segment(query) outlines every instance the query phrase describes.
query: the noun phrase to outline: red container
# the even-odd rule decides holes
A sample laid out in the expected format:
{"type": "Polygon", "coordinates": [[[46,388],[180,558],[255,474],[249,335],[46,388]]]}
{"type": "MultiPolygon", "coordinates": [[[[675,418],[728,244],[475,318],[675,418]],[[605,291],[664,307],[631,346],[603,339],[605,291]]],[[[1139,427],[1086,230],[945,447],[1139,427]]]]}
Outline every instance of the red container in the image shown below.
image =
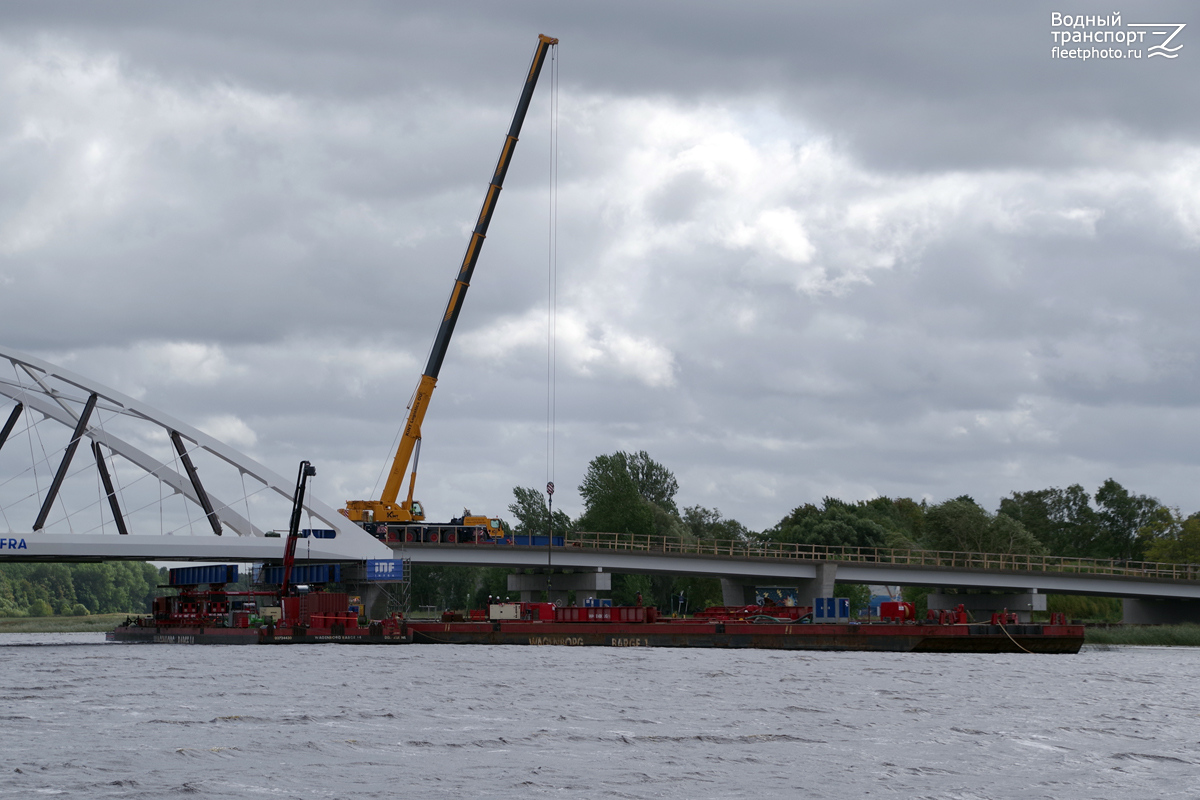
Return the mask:
{"type": "Polygon", "coordinates": [[[282,618],[293,622],[300,621],[300,597],[284,597],[282,600],[282,618]]]}
{"type": "Polygon", "coordinates": [[[895,601],[885,601],[880,603],[880,617],[883,622],[898,622],[915,621],[915,605],[909,602],[895,601]]]}

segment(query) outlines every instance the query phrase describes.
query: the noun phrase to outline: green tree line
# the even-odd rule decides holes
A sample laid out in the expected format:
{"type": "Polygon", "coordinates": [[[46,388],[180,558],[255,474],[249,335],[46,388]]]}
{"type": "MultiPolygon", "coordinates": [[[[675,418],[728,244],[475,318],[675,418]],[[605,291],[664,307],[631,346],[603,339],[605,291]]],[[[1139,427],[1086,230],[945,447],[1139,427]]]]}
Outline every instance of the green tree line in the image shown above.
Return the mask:
{"type": "MultiPolygon", "coordinates": [[[[715,509],[697,505],[680,508],[675,500],[679,487],[673,472],[644,452],[617,452],[593,458],[578,489],[585,510],[576,520],[555,509],[552,522],[546,496],[535,488],[514,487],[515,502],[509,506],[515,533],[544,535],[551,526],[556,536],[572,530],[699,539],[978,552],[1200,563],[1200,511],[1187,517],[1152,497],[1132,492],[1114,480],[1106,480],[1091,494],[1080,485],[1012,492],[991,512],[966,495],[934,504],[909,498],[880,497],[852,503],[829,497],[797,506],[771,528],[754,532],[715,509]]],[[[440,607],[482,607],[490,596],[506,596],[506,570],[458,567],[414,569],[413,602],[440,607]]],[[[710,578],[645,575],[613,575],[613,603],[633,603],[637,596],[664,609],[677,609],[682,599],[690,610],[722,603],[719,581],[710,578]]],[[[865,587],[839,585],[838,592],[860,606],[868,600],[865,587]]],[[[1102,613],[1115,613],[1104,600],[1102,613]]],[[[1076,602],[1096,604],[1083,597],[1076,602]]]]}
{"type": "Polygon", "coordinates": [[[151,602],[160,592],[158,585],[167,583],[165,571],[143,562],[107,562],[103,563],[72,564],[22,563],[0,565],[0,617],[71,615],[81,616],[93,613],[144,613],[149,611],[151,602]]]}

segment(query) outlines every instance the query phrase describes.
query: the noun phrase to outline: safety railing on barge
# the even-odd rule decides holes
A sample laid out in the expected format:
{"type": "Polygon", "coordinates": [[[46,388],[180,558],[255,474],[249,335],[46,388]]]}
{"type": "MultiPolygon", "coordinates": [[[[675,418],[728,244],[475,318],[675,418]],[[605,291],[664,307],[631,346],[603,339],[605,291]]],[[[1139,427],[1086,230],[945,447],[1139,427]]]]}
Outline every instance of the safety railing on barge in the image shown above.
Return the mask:
{"type": "Polygon", "coordinates": [[[565,546],[621,551],[744,558],[831,561],[842,563],[866,563],[921,567],[960,568],[985,570],[1122,576],[1177,581],[1200,581],[1200,565],[1017,554],[994,554],[946,551],[832,546],[754,541],[685,539],[669,537],[590,532],[575,532],[566,535],[565,546]]]}

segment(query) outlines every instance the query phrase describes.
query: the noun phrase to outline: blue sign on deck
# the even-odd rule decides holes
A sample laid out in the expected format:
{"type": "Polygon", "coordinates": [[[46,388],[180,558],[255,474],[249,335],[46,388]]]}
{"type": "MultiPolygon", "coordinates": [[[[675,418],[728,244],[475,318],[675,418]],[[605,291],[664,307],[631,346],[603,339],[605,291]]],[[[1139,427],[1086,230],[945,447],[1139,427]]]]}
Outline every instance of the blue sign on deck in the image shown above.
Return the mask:
{"type": "Polygon", "coordinates": [[[375,582],[398,581],[404,581],[404,561],[397,559],[379,559],[375,560],[367,560],[367,580],[375,582]]]}

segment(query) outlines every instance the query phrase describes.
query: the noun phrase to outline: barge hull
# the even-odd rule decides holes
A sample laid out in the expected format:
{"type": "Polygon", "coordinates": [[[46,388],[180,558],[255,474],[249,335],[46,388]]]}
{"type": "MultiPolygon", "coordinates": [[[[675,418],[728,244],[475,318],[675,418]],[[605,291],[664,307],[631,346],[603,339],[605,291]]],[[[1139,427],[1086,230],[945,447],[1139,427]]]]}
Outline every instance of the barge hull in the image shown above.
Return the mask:
{"type": "Polygon", "coordinates": [[[948,653],[1014,653],[1077,654],[1083,642],[1083,626],[1015,625],[1006,626],[974,625],[892,625],[760,624],[736,622],[708,625],[663,622],[640,624],[568,624],[545,622],[489,622],[409,623],[407,627],[414,644],[462,644],[704,648],[948,653]]]}
{"type": "Polygon", "coordinates": [[[247,628],[189,627],[165,627],[121,626],[106,634],[106,641],[132,643],[221,645],[294,644],[406,644],[411,642],[409,635],[398,632],[370,633],[368,628],[357,632],[335,633],[331,630],[277,631],[247,628]]]}

